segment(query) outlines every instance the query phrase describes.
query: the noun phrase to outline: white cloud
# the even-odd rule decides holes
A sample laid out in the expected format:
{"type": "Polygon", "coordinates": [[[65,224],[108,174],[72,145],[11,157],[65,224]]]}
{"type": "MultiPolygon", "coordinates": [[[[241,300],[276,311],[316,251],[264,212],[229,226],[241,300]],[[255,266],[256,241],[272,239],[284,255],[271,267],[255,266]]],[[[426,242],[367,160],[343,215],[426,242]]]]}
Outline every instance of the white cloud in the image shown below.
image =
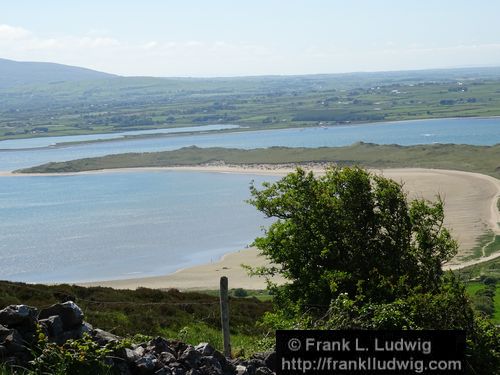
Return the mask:
{"type": "Polygon", "coordinates": [[[116,39],[108,37],[81,37],[77,38],[69,38],[69,42],[76,42],[79,46],[84,47],[93,48],[112,47],[119,46],[120,42],[116,39]]]}
{"type": "Polygon", "coordinates": [[[27,30],[25,29],[20,27],[16,27],[4,24],[0,24],[0,41],[10,41],[22,39],[30,36],[32,34],[27,30]]]}
{"type": "Polygon", "coordinates": [[[143,46],[144,49],[148,50],[157,48],[159,45],[159,43],[155,41],[152,41],[145,43],[143,46]]]}
{"type": "Polygon", "coordinates": [[[213,41],[191,40],[171,40],[159,38],[142,41],[117,40],[107,31],[92,30],[82,35],[37,35],[21,27],[0,24],[0,57],[33,61],[48,61],[80,66],[126,75],[183,76],[226,76],[243,75],[329,73],[339,72],[414,69],[482,65],[500,65],[500,43],[432,47],[413,44],[405,46],[383,43],[369,47],[313,44],[307,47],[291,45],[270,45],[247,42],[233,42],[218,39],[213,41]]]}

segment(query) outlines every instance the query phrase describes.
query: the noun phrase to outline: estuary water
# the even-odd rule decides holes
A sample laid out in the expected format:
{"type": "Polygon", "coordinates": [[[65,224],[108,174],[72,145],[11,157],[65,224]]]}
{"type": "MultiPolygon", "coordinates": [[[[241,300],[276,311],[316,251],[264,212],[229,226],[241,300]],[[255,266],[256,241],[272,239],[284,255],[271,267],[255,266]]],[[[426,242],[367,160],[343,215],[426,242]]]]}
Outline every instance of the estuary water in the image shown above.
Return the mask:
{"type": "MultiPolygon", "coordinates": [[[[249,183],[253,179],[259,184],[276,178],[258,176],[193,172],[160,171],[62,176],[26,177],[0,177],[0,279],[34,282],[71,282],[115,279],[161,275],[188,266],[214,261],[225,253],[243,248],[261,233],[260,227],[270,224],[258,211],[244,201],[249,198],[249,183]]],[[[45,147],[29,149],[36,142],[32,140],[18,140],[14,149],[0,151],[0,172],[48,162],[117,153],[169,150],[191,145],[247,148],[279,146],[302,147],[340,146],[360,141],[387,144],[403,144],[458,143],[484,145],[500,144],[500,118],[485,119],[448,119],[302,129],[292,129],[218,134],[172,135],[166,137],[130,140],[126,139],[60,147],[45,147]]]]}
{"type": "Polygon", "coordinates": [[[0,141],[0,150],[11,150],[33,148],[42,148],[54,146],[64,143],[94,141],[121,139],[132,136],[143,135],[170,134],[213,131],[220,130],[225,130],[237,128],[241,126],[228,124],[226,125],[213,125],[195,126],[160,129],[142,130],[110,133],[67,136],[42,137],[18,139],[0,141]]]}
{"type": "Polygon", "coordinates": [[[253,178],[257,184],[276,178],[259,176],[168,171],[46,177],[0,177],[0,210],[2,217],[0,228],[0,279],[34,282],[69,282],[116,279],[167,274],[184,267],[216,260],[225,253],[243,248],[249,244],[261,233],[260,227],[268,222],[253,206],[244,202],[249,198],[249,183],[253,178]]]}
{"type": "MultiPolygon", "coordinates": [[[[466,118],[462,119],[440,119],[339,126],[288,129],[223,133],[214,133],[191,135],[174,135],[163,137],[132,139],[122,139],[93,143],[22,150],[3,150],[0,141],[0,171],[11,170],[27,167],[52,161],[62,161],[74,159],[132,152],[150,152],[176,149],[193,145],[200,147],[223,147],[247,149],[278,146],[299,147],[333,147],[350,145],[359,141],[383,144],[394,144],[407,145],[441,143],[447,143],[481,145],[492,145],[500,142],[500,118],[466,118]]],[[[16,140],[16,148],[31,148],[33,139],[16,140]]]]}

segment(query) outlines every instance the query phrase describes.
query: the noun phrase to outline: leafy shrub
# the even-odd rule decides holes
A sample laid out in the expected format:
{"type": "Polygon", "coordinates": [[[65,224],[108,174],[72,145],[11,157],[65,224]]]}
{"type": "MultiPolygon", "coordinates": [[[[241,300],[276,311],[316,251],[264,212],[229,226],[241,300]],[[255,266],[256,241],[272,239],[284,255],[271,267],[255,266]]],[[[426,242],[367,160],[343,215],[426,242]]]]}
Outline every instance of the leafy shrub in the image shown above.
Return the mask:
{"type": "Polygon", "coordinates": [[[33,372],[37,374],[46,374],[61,375],[72,374],[76,375],[99,374],[111,374],[111,366],[106,364],[104,359],[113,351],[109,346],[101,347],[86,334],[83,338],[78,340],[69,340],[62,345],[49,342],[45,334],[40,330],[38,333],[38,341],[37,345],[33,350],[34,359],[30,362],[33,372]]]}

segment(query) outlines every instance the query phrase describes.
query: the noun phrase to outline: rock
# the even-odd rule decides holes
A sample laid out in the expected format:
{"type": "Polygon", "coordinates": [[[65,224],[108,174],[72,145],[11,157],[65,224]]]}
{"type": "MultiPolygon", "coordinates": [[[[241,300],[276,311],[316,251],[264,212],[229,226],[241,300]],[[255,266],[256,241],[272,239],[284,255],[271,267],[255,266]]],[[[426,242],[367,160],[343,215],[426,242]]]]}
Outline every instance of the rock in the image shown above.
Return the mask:
{"type": "Polygon", "coordinates": [[[159,354],[164,352],[168,352],[171,353],[175,356],[178,356],[177,355],[174,349],[170,348],[169,343],[169,341],[161,337],[156,337],[149,342],[148,347],[152,349],[149,349],[159,354]]]}
{"type": "Polygon", "coordinates": [[[201,358],[199,365],[199,369],[203,374],[207,374],[222,375],[223,373],[222,367],[218,360],[215,357],[211,356],[205,356],[201,358]]]}
{"type": "Polygon", "coordinates": [[[131,373],[130,369],[128,365],[125,361],[120,358],[115,358],[113,362],[113,366],[114,374],[125,375],[131,375],[131,373]]]}
{"type": "Polygon", "coordinates": [[[111,333],[98,328],[97,328],[92,331],[92,336],[97,343],[102,346],[112,342],[117,342],[121,340],[121,338],[111,333]]]}
{"type": "Polygon", "coordinates": [[[45,319],[50,317],[56,315],[60,317],[62,321],[64,330],[70,330],[80,326],[83,322],[84,315],[81,309],[72,301],[67,302],[55,304],[46,309],[42,309],[38,317],[40,319],[45,319]]]}
{"type": "Polygon", "coordinates": [[[159,360],[166,365],[170,364],[177,361],[177,359],[174,354],[169,351],[165,351],[160,354],[159,360]]]}
{"type": "Polygon", "coordinates": [[[79,336],[78,338],[80,338],[84,336],[84,334],[89,334],[87,335],[91,336],[94,330],[93,326],[89,323],[85,322],[83,322],[81,326],[77,328],[77,329],[79,336]]]}
{"type": "Polygon", "coordinates": [[[4,335],[8,334],[9,331],[10,333],[10,329],[2,325],[0,325],[0,338],[1,338],[3,334],[4,335]]]}
{"type": "Polygon", "coordinates": [[[276,367],[277,369],[276,362],[276,352],[272,352],[268,353],[264,360],[265,362],[265,366],[271,370],[271,371],[276,372],[276,367]]]}
{"type": "Polygon", "coordinates": [[[249,375],[255,375],[255,374],[257,367],[252,364],[247,364],[246,367],[246,374],[249,375]]]}
{"type": "Polygon", "coordinates": [[[36,308],[25,305],[10,305],[0,311],[0,324],[11,328],[15,328],[21,326],[31,328],[36,326],[37,320],[38,311],[36,308]]]}
{"type": "Polygon", "coordinates": [[[188,345],[180,341],[174,340],[170,341],[169,342],[169,348],[175,352],[177,357],[178,357],[185,351],[188,346],[188,345]]]}
{"type": "Polygon", "coordinates": [[[64,333],[62,321],[58,315],[51,316],[46,319],[39,320],[39,323],[46,327],[49,338],[50,339],[59,337],[64,333]]]}
{"type": "MultiPolygon", "coordinates": [[[[110,355],[105,358],[104,362],[112,368],[114,373],[122,375],[142,374],[177,375],[271,375],[275,360],[275,353],[261,353],[248,360],[227,358],[208,343],[200,343],[195,347],[179,341],[172,341],[157,337],[146,343],[132,345],[132,349],[128,348],[118,348],[110,355]]],[[[27,350],[32,346],[27,338],[34,334],[33,328],[37,320],[37,310],[26,305],[12,305],[0,311],[4,324],[0,326],[0,363],[12,366],[28,366],[33,352],[27,350]]],[[[83,321],[83,314],[79,307],[73,302],[67,302],[54,305],[41,311],[39,315],[42,332],[46,332],[49,339],[59,344],[63,343],[70,339],[80,339],[87,333],[91,335],[95,342],[102,347],[109,343],[120,341],[120,337],[100,329],[95,329],[89,324],[83,321]]]]}
{"type": "Polygon", "coordinates": [[[135,352],[134,350],[128,348],[124,348],[119,350],[115,352],[115,355],[119,358],[123,359],[124,361],[128,363],[132,363],[136,361],[139,357],[135,352]]]}
{"type": "Polygon", "coordinates": [[[208,343],[200,343],[194,348],[204,356],[212,356],[215,350],[215,348],[208,343]]]}
{"type": "Polygon", "coordinates": [[[248,365],[250,366],[250,365],[256,368],[256,369],[260,367],[267,367],[265,360],[258,358],[253,358],[247,361],[248,365]]]}
{"type": "Polygon", "coordinates": [[[55,342],[59,344],[61,344],[71,339],[75,340],[83,338],[84,334],[86,334],[91,335],[93,331],[93,326],[86,322],[83,322],[81,325],[73,329],[69,330],[63,332],[63,334],[55,338],[55,342]]]}
{"type": "Polygon", "coordinates": [[[227,360],[225,356],[220,352],[216,350],[215,350],[212,355],[212,356],[218,360],[221,365],[227,363],[227,360]]]}
{"type": "Polygon", "coordinates": [[[215,350],[213,354],[213,356],[220,364],[222,368],[224,374],[233,374],[236,370],[236,365],[230,363],[222,353],[216,350],[215,350]]]}
{"type": "Polygon", "coordinates": [[[273,371],[266,367],[260,367],[256,369],[255,375],[269,375],[273,374],[273,371]]]}
{"type": "Polygon", "coordinates": [[[24,342],[23,338],[16,329],[8,329],[2,326],[1,325],[0,334],[0,345],[4,347],[7,353],[11,354],[15,354],[21,352],[23,352],[27,350],[25,346],[24,347],[24,342]]]}
{"type": "Polygon", "coordinates": [[[181,355],[179,358],[180,361],[185,363],[188,367],[192,368],[196,368],[201,360],[202,354],[196,350],[193,346],[189,345],[181,355]]]}
{"type": "Polygon", "coordinates": [[[135,364],[138,370],[141,374],[148,374],[153,373],[156,368],[158,361],[154,356],[150,354],[147,354],[142,357],[136,360],[135,364]]]}
{"type": "Polygon", "coordinates": [[[146,351],[144,347],[140,346],[139,346],[134,349],[134,353],[135,353],[137,357],[142,357],[145,353],[146,351]]]}

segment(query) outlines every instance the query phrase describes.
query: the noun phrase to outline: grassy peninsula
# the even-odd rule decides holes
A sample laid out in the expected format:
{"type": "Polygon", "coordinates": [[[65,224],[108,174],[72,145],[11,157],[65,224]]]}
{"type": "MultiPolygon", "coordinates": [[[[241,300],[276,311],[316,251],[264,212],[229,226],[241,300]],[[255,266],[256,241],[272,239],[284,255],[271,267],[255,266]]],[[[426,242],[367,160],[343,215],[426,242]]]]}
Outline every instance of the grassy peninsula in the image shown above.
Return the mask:
{"type": "Polygon", "coordinates": [[[478,146],[445,144],[406,146],[392,145],[380,145],[359,142],[347,147],[317,148],[298,148],[276,147],[249,150],[218,148],[199,148],[194,146],[171,151],[148,153],[132,153],[81,159],[64,162],[53,162],[16,171],[18,173],[59,173],[89,171],[105,169],[146,167],[165,167],[213,164],[219,163],[239,165],[309,163],[334,163],[338,165],[357,165],[374,168],[397,168],[412,167],[450,169],[481,173],[500,178],[500,144],[492,146],[478,146]]]}

